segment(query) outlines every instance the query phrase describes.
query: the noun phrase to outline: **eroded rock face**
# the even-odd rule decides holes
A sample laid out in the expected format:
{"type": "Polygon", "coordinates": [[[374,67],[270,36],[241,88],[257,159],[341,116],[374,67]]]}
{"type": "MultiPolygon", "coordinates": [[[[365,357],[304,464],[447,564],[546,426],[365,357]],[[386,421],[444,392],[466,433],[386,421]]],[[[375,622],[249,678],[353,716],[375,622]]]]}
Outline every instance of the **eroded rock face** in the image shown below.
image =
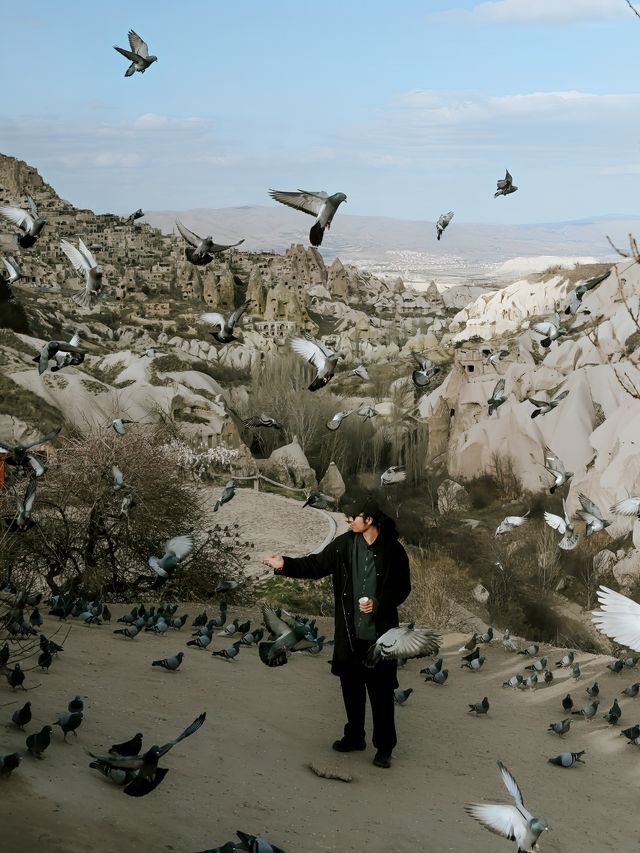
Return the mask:
{"type": "Polygon", "coordinates": [[[621,588],[622,592],[628,591],[640,577],[640,552],[634,549],[630,552],[613,566],[613,575],[621,588]]]}
{"type": "Polygon", "coordinates": [[[437,495],[438,510],[441,515],[445,515],[468,510],[471,505],[469,494],[463,486],[450,479],[446,479],[438,486],[437,495]]]}
{"type": "Polygon", "coordinates": [[[307,459],[296,436],[290,444],[275,449],[267,460],[257,460],[257,464],[262,473],[279,483],[297,488],[311,491],[318,489],[316,476],[307,459]]]}
{"type": "Polygon", "coordinates": [[[340,472],[335,463],[331,461],[324,475],[319,484],[320,491],[332,497],[337,501],[345,494],[346,488],[344,481],[340,472]]]}

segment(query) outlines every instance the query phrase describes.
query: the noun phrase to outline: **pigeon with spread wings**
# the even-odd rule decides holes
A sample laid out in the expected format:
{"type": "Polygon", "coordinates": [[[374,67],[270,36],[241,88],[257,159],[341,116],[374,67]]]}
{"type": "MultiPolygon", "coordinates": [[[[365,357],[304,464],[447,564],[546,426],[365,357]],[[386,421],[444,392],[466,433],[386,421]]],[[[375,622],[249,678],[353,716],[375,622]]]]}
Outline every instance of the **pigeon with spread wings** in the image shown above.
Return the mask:
{"type": "Polygon", "coordinates": [[[582,508],[576,511],[576,515],[586,522],[586,538],[592,534],[603,530],[612,523],[605,519],[597,506],[586,496],[582,493],[578,493],[578,498],[582,508]]]}
{"type": "Polygon", "coordinates": [[[564,465],[558,456],[546,445],[544,451],[545,468],[554,476],[554,484],[549,488],[550,494],[554,493],[556,489],[568,482],[573,476],[573,472],[567,471],[564,465]]]}
{"type": "Polygon", "coordinates": [[[330,196],[325,192],[313,192],[300,189],[296,192],[288,191],[269,190],[269,195],[275,200],[289,207],[316,217],[316,221],[310,230],[309,239],[312,246],[321,246],[325,228],[329,229],[339,205],[348,198],[341,191],[330,196]]]}
{"type": "Polygon", "coordinates": [[[307,624],[300,622],[285,611],[281,611],[281,617],[279,617],[274,609],[267,605],[263,605],[263,617],[265,625],[271,634],[275,636],[275,640],[260,642],[258,647],[260,658],[265,664],[271,667],[281,666],[287,663],[287,652],[295,648],[313,647],[315,641],[307,624]]]}
{"type": "Polygon", "coordinates": [[[557,340],[559,337],[567,334],[567,332],[561,324],[561,319],[559,314],[555,312],[552,319],[532,324],[531,328],[536,332],[543,336],[539,344],[544,348],[548,348],[553,340],[557,340]]]}
{"type": "Polygon", "coordinates": [[[426,387],[440,371],[440,367],[432,361],[421,354],[412,351],[412,355],[419,366],[419,367],[412,372],[412,379],[415,386],[420,389],[426,387]]]}
{"type": "Polygon", "coordinates": [[[294,352],[302,357],[316,368],[316,375],[309,387],[309,391],[315,391],[325,386],[334,375],[338,360],[344,357],[343,353],[334,351],[328,346],[316,340],[306,332],[303,338],[298,337],[291,339],[290,345],[294,352]]]}
{"type": "Polygon", "coordinates": [[[506,382],[505,377],[499,379],[494,388],[491,396],[488,401],[488,415],[491,416],[506,400],[505,386],[506,382]]]}
{"type": "MultiPolygon", "coordinates": [[[[575,315],[580,308],[584,295],[588,292],[596,287],[610,276],[612,267],[603,274],[590,278],[585,281],[579,283],[569,295],[567,307],[564,312],[567,315],[575,315]]],[[[589,315],[591,312],[587,309],[583,309],[583,313],[589,315]]]]}
{"type": "Polygon", "coordinates": [[[431,630],[422,628],[415,628],[413,622],[406,625],[392,628],[387,631],[369,648],[365,662],[365,666],[372,668],[381,660],[398,660],[438,654],[441,642],[441,638],[431,630]]]}
{"type": "Polygon", "coordinates": [[[19,444],[13,445],[0,439],[0,448],[7,451],[5,458],[5,464],[18,467],[23,466],[30,466],[38,477],[45,473],[46,467],[28,451],[35,447],[39,446],[53,440],[61,432],[61,427],[57,427],[45,435],[35,441],[28,444],[19,444]]]}
{"type": "Polygon", "coordinates": [[[592,612],[592,619],[597,629],[606,636],[627,647],[640,652],[640,605],[631,599],[601,584],[597,592],[600,609],[592,612]]]}
{"type": "Polygon", "coordinates": [[[189,261],[195,265],[206,265],[213,260],[213,256],[222,252],[240,245],[244,242],[244,238],[233,244],[218,244],[214,242],[212,237],[208,236],[203,239],[188,229],[178,220],[176,220],[176,227],[181,235],[189,245],[185,250],[185,256],[189,261]]]}
{"type": "Polygon", "coordinates": [[[238,339],[234,334],[235,326],[250,305],[250,301],[245,301],[229,315],[228,320],[221,314],[216,312],[210,313],[204,313],[200,315],[200,320],[208,325],[216,327],[216,330],[210,333],[215,340],[220,343],[227,344],[238,339]]]}
{"type": "Polygon", "coordinates": [[[515,192],[518,190],[518,186],[513,185],[513,178],[507,169],[505,173],[505,178],[497,181],[497,190],[494,194],[494,198],[501,195],[505,196],[515,192]]]}
{"type": "Polygon", "coordinates": [[[61,248],[79,275],[84,278],[85,284],[84,289],[75,293],[72,298],[74,302],[80,306],[87,309],[93,308],[101,296],[103,287],[103,270],[81,238],[77,248],[63,238],[60,243],[61,248]]]}
{"type": "Polygon", "coordinates": [[[46,223],[45,219],[39,216],[37,207],[32,197],[28,196],[29,211],[20,208],[9,206],[4,206],[0,207],[0,215],[17,226],[23,233],[18,239],[18,244],[23,248],[29,248],[34,245],[38,236],[46,223]]]}
{"type": "Polygon", "coordinates": [[[546,511],[544,513],[544,519],[548,526],[557,531],[562,535],[562,539],[558,542],[558,547],[564,550],[571,550],[576,547],[579,539],[579,535],[575,530],[567,511],[564,497],[562,501],[563,509],[563,516],[559,516],[546,511]]]}
{"type": "Polygon", "coordinates": [[[129,78],[137,71],[143,74],[151,64],[157,61],[157,56],[153,55],[149,55],[148,46],[144,40],[136,33],[130,29],[128,36],[130,51],[116,46],[113,48],[130,61],[130,65],[127,69],[124,76],[129,78]]]}

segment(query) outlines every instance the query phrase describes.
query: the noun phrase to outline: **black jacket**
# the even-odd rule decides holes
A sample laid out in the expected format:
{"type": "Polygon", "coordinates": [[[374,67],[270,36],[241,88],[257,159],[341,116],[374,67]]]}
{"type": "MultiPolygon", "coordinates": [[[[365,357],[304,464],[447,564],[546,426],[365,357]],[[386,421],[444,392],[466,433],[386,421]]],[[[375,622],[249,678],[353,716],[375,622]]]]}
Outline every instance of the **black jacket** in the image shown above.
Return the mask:
{"type": "MultiPolygon", "coordinates": [[[[284,557],[284,566],[277,574],[295,578],[319,579],[331,574],[335,600],[335,645],[333,654],[332,673],[338,676],[358,661],[355,651],[355,629],[354,598],[352,578],[352,560],[354,532],[348,531],[336,538],[319,553],[297,558],[284,557]]],[[[374,616],[377,637],[399,624],[397,608],[408,596],[411,590],[408,555],[396,537],[381,532],[371,547],[376,565],[376,588],[374,616]]]]}

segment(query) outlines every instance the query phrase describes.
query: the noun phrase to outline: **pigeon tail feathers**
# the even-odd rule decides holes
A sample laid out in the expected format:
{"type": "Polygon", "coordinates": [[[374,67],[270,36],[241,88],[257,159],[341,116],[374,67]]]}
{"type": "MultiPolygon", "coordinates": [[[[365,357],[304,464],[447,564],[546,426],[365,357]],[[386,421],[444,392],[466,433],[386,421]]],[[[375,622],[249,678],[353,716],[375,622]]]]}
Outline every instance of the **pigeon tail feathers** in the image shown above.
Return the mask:
{"type": "Polygon", "coordinates": [[[313,246],[321,246],[325,229],[317,221],[312,227],[309,235],[310,241],[313,246]]]}

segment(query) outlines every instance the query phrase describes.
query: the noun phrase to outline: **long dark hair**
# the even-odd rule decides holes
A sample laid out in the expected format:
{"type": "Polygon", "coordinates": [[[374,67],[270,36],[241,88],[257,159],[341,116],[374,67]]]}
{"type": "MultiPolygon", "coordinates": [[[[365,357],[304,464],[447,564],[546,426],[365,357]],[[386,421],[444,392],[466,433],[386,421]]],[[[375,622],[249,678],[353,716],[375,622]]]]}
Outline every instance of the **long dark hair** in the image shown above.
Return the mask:
{"type": "Polygon", "coordinates": [[[362,497],[351,501],[347,510],[347,514],[353,517],[360,515],[366,518],[371,518],[373,524],[379,531],[381,535],[398,538],[399,534],[396,525],[395,520],[383,511],[375,499],[367,496],[362,497]]]}

